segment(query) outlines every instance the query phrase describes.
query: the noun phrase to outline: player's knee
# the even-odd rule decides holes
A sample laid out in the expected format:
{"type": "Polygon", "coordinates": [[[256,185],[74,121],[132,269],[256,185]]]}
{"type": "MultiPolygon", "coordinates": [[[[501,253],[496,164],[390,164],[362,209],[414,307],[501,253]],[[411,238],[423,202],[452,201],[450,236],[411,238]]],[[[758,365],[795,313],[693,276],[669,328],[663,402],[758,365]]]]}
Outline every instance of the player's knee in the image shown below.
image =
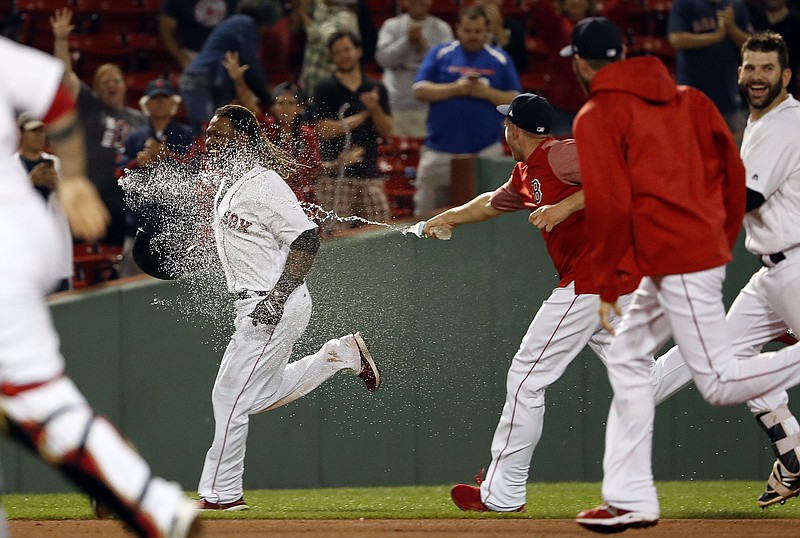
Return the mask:
{"type": "Polygon", "coordinates": [[[71,381],[67,378],[61,378],[15,395],[2,398],[2,405],[11,434],[36,451],[46,460],[54,464],[59,464],[67,454],[82,446],[87,430],[94,418],[94,414],[86,401],[71,381]]]}
{"type": "Polygon", "coordinates": [[[720,407],[730,405],[739,401],[726,388],[725,383],[717,379],[715,379],[701,387],[698,383],[698,387],[704,400],[710,405],[714,407],[720,407]]]}

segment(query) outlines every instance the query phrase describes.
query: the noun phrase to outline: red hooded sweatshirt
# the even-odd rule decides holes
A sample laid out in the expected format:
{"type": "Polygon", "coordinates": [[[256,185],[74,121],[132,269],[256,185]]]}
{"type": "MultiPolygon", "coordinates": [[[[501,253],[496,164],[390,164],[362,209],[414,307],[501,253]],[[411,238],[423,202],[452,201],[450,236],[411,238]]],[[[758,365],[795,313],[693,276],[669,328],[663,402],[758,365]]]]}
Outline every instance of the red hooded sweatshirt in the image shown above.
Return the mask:
{"type": "Polygon", "coordinates": [[[576,117],[574,130],[586,199],[585,222],[593,237],[588,259],[590,270],[581,272],[577,279],[590,278],[604,301],[613,302],[619,297],[622,261],[631,250],[640,273],[649,277],[696,272],[728,263],[742,223],[746,196],[744,168],[736,145],[723,119],[712,102],[694,87],[676,86],[661,61],[653,57],[640,57],[609,64],[599,70],[591,82],[590,98],[576,117]]]}

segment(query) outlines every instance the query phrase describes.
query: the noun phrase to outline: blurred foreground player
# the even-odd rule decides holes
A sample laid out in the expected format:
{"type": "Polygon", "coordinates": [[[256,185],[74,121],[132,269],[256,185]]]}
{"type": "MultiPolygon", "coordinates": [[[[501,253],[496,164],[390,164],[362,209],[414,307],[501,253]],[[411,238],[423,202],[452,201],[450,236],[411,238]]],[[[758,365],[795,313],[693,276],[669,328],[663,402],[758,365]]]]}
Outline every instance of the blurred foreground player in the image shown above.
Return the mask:
{"type": "Polygon", "coordinates": [[[85,177],[82,134],[75,124],[74,101],[61,84],[63,66],[58,60],[0,37],[0,77],[4,81],[0,102],[0,131],[2,135],[0,159],[0,250],[14,254],[0,263],[0,407],[8,433],[39,454],[42,459],[55,466],[104,507],[111,509],[139,536],[177,538],[197,535],[196,508],[185,496],[178,485],[153,476],[147,464],[107,420],[97,416],[64,371],[64,362],[45,298],[58,277],[55,258],[58,242],[56,228],[39,195],[31,188],[23,169],[13,157],[18,137],[13,112],[25,109],[48,125],[52,149],[61,157],[63,178],[56,190],[74,235],[92,242],[104,234],[110,218],[91,182],[85,177]]]}

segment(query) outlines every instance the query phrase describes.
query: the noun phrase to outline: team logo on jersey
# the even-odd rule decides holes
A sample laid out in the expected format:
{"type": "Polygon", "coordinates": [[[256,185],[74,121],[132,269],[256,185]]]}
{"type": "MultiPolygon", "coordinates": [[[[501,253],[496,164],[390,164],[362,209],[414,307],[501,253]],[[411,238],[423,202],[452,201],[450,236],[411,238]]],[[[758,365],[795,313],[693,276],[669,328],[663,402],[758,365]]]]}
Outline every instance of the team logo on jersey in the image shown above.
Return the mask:
{"type": "Polygon", "coordinates": [[[253,223],[247,220],[240,217],[236,214],[230,211],[226,211],[223,216],[221,220],[222,224],[236,231],[243,233],[248,233],[248,229],[253,223]]]}
{"type": "Polygon", "coordinates": [[[542,198],[541,183],[538,178],[534,178],[531,182],[531,188],[534,201],[537,205],[541,203],[542,198]]]}
{"type": "Polygon", "coordinates": [[[758,174],[752,174],[754,175],[750,178],[754,181],[758,181],[759,179],[759,178],[758,174]]]}

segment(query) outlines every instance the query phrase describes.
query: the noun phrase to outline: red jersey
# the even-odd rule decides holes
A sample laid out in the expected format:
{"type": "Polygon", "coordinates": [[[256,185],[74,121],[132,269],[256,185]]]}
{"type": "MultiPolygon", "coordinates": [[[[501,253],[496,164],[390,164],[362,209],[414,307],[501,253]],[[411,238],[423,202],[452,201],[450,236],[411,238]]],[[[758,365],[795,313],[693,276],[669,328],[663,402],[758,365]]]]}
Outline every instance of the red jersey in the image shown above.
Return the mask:
{"type": "MultiPolygon", "coordinates": [[[[492,194],[491,205],[497,210],[509,212],[526,209],[531,212],[542,206],[555,204],[581,190],[576,147],[573,140],[558,141],[552,138],[541,143],[524,163],[518,161],[509,180],[492,194]]],[[[583,211],[577,211],[549,232],[541,231],[549,255],[559,275],[559,287],[563,287],[573,281],[578,260],[586,254],[587,243],[583,221],[583,211]]]]}
{"type": "Polygon", "coordinates": [[[621,293],[618,269],[620,259],[633,250],[638,270],[649,277],[695,272],[723,265],[731,261],[731,251],[740,229],[745,207],[745,174],[738,150],[723,119],[712,102],[697,89],[675,85],[664,65],[655,57],[638,57],[609,64],[598,71],[591,83],[590,99],[575,119],[574,130],[579,152],[586,203],[586,222],[594,238],[588,260],[592,273],[585,273],[605,301],[613,302],[621,293]]]}

